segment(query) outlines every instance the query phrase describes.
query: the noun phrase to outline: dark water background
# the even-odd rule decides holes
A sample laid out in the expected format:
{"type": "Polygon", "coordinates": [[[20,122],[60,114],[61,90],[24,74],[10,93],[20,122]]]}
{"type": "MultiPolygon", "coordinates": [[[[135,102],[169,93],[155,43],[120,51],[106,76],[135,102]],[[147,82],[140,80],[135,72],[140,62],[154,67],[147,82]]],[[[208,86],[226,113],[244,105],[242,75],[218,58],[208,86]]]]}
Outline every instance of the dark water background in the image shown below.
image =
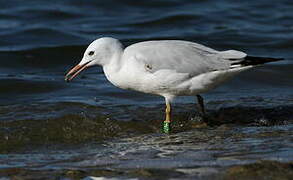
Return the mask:
{"type": "Polygon", "coordinates": [[[189,1],[185,0],[113,1],[84,1],[80,0],[38,1],[12,0],[14,1],[0,1],[0,160],[1,176],[19,176],[30,179],[37,177],[47,178],[66,177],[80,178],[88,176],[127,178],[133,177],[146,178],[172,178],[185,179],[218,177],[229,168],[238,165],[249,164],[264,160],[272,160],[280,162],[292,162],[293,156],[292,130],[293,110],[293,0],[261,0],[257,1],[201,0],[189,1]],[[211,120],[208,126],[198,123],[193,97],[182,97],[177,100],[175,106],[175,133],[168,136],[160,133],[161,121],[164,117],[164,103],[163,98],[115,88],[105,78],[101,68],[90,69],[70,84],[64,82],[64,74],[71,67],[80,61],[84,50],[91,41],[102,36],[111,36],[119,39],[126,45],[141,41],[153,39],[183,39],[197,42],[219,50],[235,49],[244,51],[251,55],[283,57],[285,61],[273,63],[245,72],[219,88],[204,95],[211,120]]]}

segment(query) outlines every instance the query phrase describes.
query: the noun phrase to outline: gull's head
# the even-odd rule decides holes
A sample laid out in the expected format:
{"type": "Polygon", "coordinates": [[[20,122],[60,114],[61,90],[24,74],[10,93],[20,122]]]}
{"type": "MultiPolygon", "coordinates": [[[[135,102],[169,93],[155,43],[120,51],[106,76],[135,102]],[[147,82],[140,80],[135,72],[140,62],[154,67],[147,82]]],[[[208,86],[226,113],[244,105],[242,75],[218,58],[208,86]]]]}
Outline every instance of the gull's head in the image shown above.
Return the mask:
{"type": "Polygon", "coordinates": [[[98,39],[94,41],[89,45],[84,53],[83,57],[79,64],[77,65],[73,68],[66,74],[65,79],[68,83],[70,81],[80,73],[80,72],[89,67],[96,66],[98,65],[103,66],[109,63],[115,54],[120,53],[123,48],[123,47],[119,40],[118,40],[114,38],[107,37],[103,37],[98,39]]]}

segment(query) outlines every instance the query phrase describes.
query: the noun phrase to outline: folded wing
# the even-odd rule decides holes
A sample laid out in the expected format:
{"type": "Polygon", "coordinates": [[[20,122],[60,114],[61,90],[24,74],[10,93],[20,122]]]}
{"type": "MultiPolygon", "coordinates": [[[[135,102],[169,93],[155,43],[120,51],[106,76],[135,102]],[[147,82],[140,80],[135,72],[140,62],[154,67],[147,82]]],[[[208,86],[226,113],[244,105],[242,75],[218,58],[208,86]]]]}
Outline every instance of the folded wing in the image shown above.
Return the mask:
{"type": "Polygon", "coordinates": [[[231,68],[232,63],[241,62],[246,56],[246,54],[242,52],[233,50],[225,51],[220,52],[215,50],[196,43],[186,41],[168,40],[162,41],[148,41],[135,44],[130,46],[125,49],[124,54],[125,58],[134,57],[135,60],[139,61],[149,67],[151,72],[155,72],[164,69],[169,69],[177,71],[179,73],[187,73],[191,76],[195,76],[204,73],[220,70],[226,70],[231,68]]]}

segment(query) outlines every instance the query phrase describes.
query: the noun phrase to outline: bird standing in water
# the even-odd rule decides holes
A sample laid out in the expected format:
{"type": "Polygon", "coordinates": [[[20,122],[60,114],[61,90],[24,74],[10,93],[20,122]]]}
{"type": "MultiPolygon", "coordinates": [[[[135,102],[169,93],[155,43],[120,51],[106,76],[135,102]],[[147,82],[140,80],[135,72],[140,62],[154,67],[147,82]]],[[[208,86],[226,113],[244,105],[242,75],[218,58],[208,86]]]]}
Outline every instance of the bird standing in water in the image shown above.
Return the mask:
{"type": "Polygon", "coordinates": [[[65,80],[70,81],[86,68],[99,65],[103,67],[104,74],[111,83],[120,88],[133,90],[163,96],[166,103],[166,117],[163,126],[163,130],[166,134],[170,132],[171,115],[171,102],[177,96],[197,96],[198,101],[201,113],[205,114],[203,99],[200,95],[216,87],[240,72],[247,70],[257,65],[280,60],[279,58],[269,58],[249,56],[243,52],[234,50],[218,51],[193,42],[177,40],[169,40],[147,41],[134,44],[125,48],[119,40],[108,37],[104,37],[96,40],[91,43],[86,50],[80,63],[70,70],[66,75],[65,80]]]}

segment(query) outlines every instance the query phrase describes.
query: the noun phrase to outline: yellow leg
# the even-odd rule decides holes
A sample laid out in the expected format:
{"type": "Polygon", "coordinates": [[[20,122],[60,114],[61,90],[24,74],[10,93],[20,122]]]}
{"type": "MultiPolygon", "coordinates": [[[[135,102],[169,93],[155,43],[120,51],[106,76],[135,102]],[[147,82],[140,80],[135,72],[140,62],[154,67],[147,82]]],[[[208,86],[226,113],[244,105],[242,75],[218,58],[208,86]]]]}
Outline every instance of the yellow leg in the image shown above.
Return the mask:
{"type": "Polygon", "coordinates": [[[171,121],[171,106],[169,102],[166,102],[166,111],[165,109],[166,117],[165,122],[166,122],[170,123],[171,121]]]}
{"type": "Polygon", "coordinates": [[[166,102],[166,118],[163,124],[163,132],[165,133],[169,133],[170,131],[171,115],[171,105],[167,100],[166,102]]]}

